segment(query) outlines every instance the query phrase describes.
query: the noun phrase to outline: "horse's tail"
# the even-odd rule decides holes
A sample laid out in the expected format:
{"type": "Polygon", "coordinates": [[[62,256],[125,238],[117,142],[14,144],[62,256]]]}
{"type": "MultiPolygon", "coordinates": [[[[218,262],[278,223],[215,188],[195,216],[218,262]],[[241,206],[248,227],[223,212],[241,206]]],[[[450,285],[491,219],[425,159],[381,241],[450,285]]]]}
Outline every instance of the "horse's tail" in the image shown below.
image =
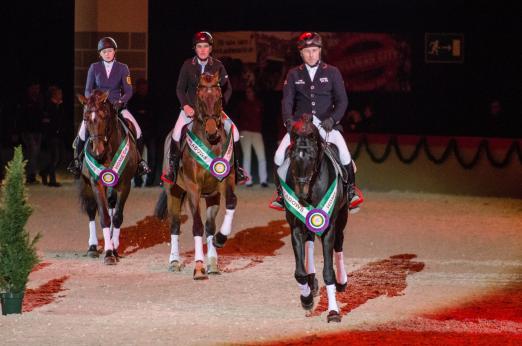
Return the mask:
{"type": "Polygon", "coordinates": [[[166,219],[168,215],[167,204],[167,194],[165,190],[162,190],[161,194],[159,196],[155,206],[154,212],[154,216],[155,216],[161,219],[166,219]]]}

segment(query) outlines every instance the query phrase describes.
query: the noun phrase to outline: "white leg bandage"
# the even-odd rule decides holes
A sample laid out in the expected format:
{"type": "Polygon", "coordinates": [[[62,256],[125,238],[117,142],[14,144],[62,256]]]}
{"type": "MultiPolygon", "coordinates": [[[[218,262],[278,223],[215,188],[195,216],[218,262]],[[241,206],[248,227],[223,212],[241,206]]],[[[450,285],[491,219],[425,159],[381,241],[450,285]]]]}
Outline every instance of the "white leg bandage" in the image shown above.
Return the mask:
{"type": "Polygon", "coordinates": [[[111,234],[110,228],[103,228],[104,244],[104,249],[105,251],[109,250],[113,250],[113,245],[111,239],[111,234]]]}
{"type": "Polygon", "coordinates": [[[342,251],[340,252],[334,252],[334,256],[336,268],[336,277],[337,283],[341,284],[345,284],[347,281],[347,274],[344,265],[344,256],[342,251]]]}
{"type": "Polygon", "coordinates": [[[112,241],[114,249],[118,249],[119,245],[120,228],[113,228],[112,237],[112,241]]]}
{"type": "Polygon", "coordinates": [[[179,261],[180,260],[179,249],[179,235],[171,235],[171,250],[169,260],[169,262],[175,261],[179,261]]]}
{"type": "Polygon", "coordinates": [[[141,138],[142,132],[140,127],[135,119],[132,115],[127,109],[123,109],[121,112],[122,116],[126,119],[130,121],[134,126],[136,130],[136,134],[137,138],[141,138]]]}
{"type": "Polygon", "coordinates": [[[98,245],[98,241],[96,231],[96,222],[94,221],[90,221],[89,224],[89,245],[98,245]]]}
{"type": "Polygon", "coordinates": [[[300,292],[301,296],[308,297],[310,295],[311,291],[309,286],[308,283],[306,283],[303,285],[298,283],[298,285],[300,292]]]}
{"type": "Polygon", "coordinates": [[[235,210],[233,209],[226,209],[226,210],[223,222],[221,226],[220,232],[224,235],[228,236],[231,232],[232,228],[232,223],[235,210]]]}
{"type": "Polygon", "coordinates": [[[307,275],[308,274],[314,273],[316,272],[315,268],[314,259],[314,242],[312,241],[306,241],[305,246],[306,266],[307,275]]]}
{"type": "Polygon", "coordinates": [[[287,132],[281,141],[280,145],[278,147],[274,156],[274,162],[277,166],[281,166],[284,160],[285,156],[285,152],[288,147],[290,144],[290,137],[288,133],[287,132]]]}
{"type": "Polygon", "coordinates": [[[207,256],[209,259],[213,257],[213,258],[217,258],[217,252],[212,242],[213,236],[208,236],[207,239],[207,256]]]}
{"type": "Polygon", "coordinates": [[[335,311],[339,312],[339,309],[337,304],[335,294],[336,296],[336,290],[335,285],[331,284],[333,285],[328,285],[326,286],[327,290],[328,304],[328,311],[334,310],[335,311]]]}
{"type": "Polygon", "coordinates": [[[203,248],[202,236],[194,236],[195,246],[195,253],[194,260],[197,261],[204,261],[203,248]]]}
{"type": "Polygon", "coordinates": [[[172,139],[173,139],[177,142],[181,141],[180,140],[181,134],[183,127],[191,121],[191,120],[182,109],[181,112],[180,112],[174,128],[174,131],[172,133],[172,139]]]}

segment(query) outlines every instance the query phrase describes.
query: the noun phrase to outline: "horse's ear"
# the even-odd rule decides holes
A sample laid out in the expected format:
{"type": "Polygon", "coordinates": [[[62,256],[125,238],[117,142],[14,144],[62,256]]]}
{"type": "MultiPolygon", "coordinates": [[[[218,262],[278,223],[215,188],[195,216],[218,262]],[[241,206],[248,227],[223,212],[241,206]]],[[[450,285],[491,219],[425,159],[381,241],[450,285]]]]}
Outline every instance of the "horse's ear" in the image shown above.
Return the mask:
{"type": "Polygon", "coordinates": [[[108,91],[104,91],[106,92],[102,93],[99,99],[100,103],[105,103],[107,101],[109,94],[109,92],[108,91]]]}
{"type": "Polygon", "coordinates": [[[85,105],[87,103],[87,99],[84,95],[80,94],[77,94],[77,97],[79,101],[82,105],[85,105]]]}
{"type": "Polygon", "coordinates": [[[219,83],[220,80],[219,71],[215,71],[217,72],[214,72],[213,77],[213,82],[215,83],[219,83]]]}

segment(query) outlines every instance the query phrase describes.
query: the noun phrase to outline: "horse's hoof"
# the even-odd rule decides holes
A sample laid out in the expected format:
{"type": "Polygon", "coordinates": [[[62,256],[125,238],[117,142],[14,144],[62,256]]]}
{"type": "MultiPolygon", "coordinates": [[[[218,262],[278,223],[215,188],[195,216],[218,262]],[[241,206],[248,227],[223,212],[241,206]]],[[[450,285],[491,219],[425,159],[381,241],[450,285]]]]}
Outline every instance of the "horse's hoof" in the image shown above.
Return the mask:
{"type": "Polygon", "coordinates": [[[349,282],[343,283],[345,284],[340,284],[336,282],[335,283],[336,291],[339,292],[345,292],[345,291],[347,287],[347,283],[349,282]]]}
{"type": "Polygon", "coordinates": [[[170,262],[168,270],[170,272],[181,272],[183,269],[185,265],[181,262],[176,260],[174,260],[170,262]]]}
{"type": "Polygon", "coordinates": [[[330,310],[327,316],[327,321],[328,323],[333,322],[341,322],[341,316],[338,312],[334,310],[330,310]]]}
{"type": "Polygon", "coordinates": [[[207,266],[207,273],[210,275],[220,275],[221,273],[218,266],[217,262],[217,258],[213,257],[209,258],[209,263],[207,266]]]}
{"type": "Polygon", "coordinates": [[[107,250],[105,255],[104,262],[105,265],[113,265],[117,264],[117,260],[115,256],[114,255],[112,250],[107,250]]]}
{"type": "Polygon", "coordinates": [[[212,242],[215,248],[223,248],[228,237],[219,232],[213,237],[212,242]]]}
{"type": "Polygon", "coordinates": [[[113,251],[113,255],[116,259],[117,262],[119,262],[122,257],[123,259],[123,256],[120,256],[115,248],[113,251]]]}
{"type": "Polygon", "coordinates": [[[306,297],[305,297],[301,295],[300,298],[302,307],[306,310],[310,310],[313,308],[314,302],[314,297],[311,291],[310,294],[306,297]]]}
{"type": "Polygon", "coordinates": [[[97,245],[90,245],[88,250],[87,253],[87,257],[92,258],[97,258],[99,257],[99,253],[97,249],[97,245]]]}
{"type": "Polygon", "coordinates": [[[308,284],[314,297],[318,296],[319,292],[319,284],[317,278],[315,277],[315,273],[310,273],[312,274],[308,274],[307,277],[308,284]]]}
{"type": "Polygon", "coordinates": [[[201,268],[199,269],[195,268],[194,270],[193,277],[194,280],[204,280],[208,279],[208,276],[205,271],[205,268],[201,268]]]}

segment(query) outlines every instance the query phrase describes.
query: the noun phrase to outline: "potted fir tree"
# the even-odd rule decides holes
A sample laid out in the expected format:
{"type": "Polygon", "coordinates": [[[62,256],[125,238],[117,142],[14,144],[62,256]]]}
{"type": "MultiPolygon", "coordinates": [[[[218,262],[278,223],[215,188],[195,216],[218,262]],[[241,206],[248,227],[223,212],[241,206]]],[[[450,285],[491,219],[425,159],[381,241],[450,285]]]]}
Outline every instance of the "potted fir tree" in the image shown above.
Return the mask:
{"type": "Polygon", "coordinates": [[[15,149],[14,159],[8,163],[6,170],[6,178],[2,187],[0,206],[0,287],[2,314],[21,313],[23,297],[30,272],[39,261],[36,253],[35,244],[40,237],[39,233],[31,240],[29,234],[24,228],[32,210],[27,201],[26,189],[24,184],[25,178],[24,170],[26,162],[24,161],[21,146],[15,149]]]}

